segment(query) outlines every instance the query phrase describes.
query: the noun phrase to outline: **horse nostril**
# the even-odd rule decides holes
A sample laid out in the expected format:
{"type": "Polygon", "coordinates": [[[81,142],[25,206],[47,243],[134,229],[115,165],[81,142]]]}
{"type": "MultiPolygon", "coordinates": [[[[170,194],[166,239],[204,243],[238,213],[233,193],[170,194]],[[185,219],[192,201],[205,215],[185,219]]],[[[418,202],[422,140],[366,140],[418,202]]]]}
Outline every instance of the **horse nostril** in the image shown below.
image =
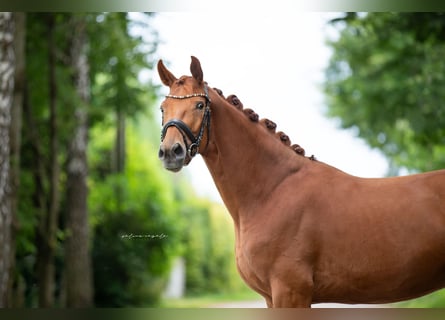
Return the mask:
{"type": "Polygon", "coordinates": [[[178,143],[177,143],[172,147],[172,151],[177,157],[181,157],[184,156],[184,150],[182,146],[178,143]]]}
{"type": "Polygon", "coordinates": [[[162,159],[164,158],[165,153],[163,149],[162,150],[162,146],[159,150],[158,155],[159,158],[162,159]]]}

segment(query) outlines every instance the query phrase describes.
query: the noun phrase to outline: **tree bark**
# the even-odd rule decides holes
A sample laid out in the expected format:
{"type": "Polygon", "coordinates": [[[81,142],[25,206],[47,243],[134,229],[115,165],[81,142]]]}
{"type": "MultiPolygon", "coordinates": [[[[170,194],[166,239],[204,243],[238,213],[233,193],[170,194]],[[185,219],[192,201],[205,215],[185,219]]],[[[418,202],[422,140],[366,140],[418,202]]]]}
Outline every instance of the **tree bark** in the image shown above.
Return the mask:
{"type": "Polygon", "coordinates": [[[57,92],[55,68],[56,68],[56,45],[54,37],[54,33],[55,17],[53,13],[49,13],[46,17],[48,52],[48,76],[49,108],[49,165],[49,193],[47,210],[43,211],[39,221],[38,252],[37,270],[38,274],[39,302],[39,307],[50,307],[54,306],[55,276],[55,271],[54,260],[57,243],[57,224],[59,212],[59,181],[60,169],[58,161],[58,142],[57,103],[57,92]]]}
{"type": "Polygon", "coordinates": [[[88,307],[92,305],[93,299],[93,292],[91,262],[89,246],[89,233],[87,203],[88,192],[87,187],[87,177],[88,173],[87,160],[88,129],[87,120],[88,116],[87,109],[90,99],[89,66],[87,53],[88,45],[86,30],[86,21],[81,17],[75,17],[71,55],[76,89],[81,102],[76,106],[75,114],[76,128],[69,149],[67,175],[67,234],[65,261],[66,299],[67,307],[88,307]]]}
{"type": "Polygon", "coordinates": [[[26,13],[14,13],[15,28],[14,39],[15,65],[14,95],[11,116],[10,140],[11,186],[11,214],[12,218],[11,239],[11,259],[10,272],[11,276],[9,281],[8,290],[8,298],[7,307],[21,307],[20,301],[23,301],[23,292],[20,292],[19,286],[20,280],[20,275],[14,275],[15,263],[15,259],[16,235],[20,227],[17,219],[18,201],[18,193],[20,181],[20,153],[21,139],[22,117],[22,109],[24,96],[25,76],[25,59],[26,13]]]}
{"type": "Polygon", "coordinates": [[[0,12],[0,307],[7,307],[8,290],[10,274],[11,254],[11,225],[12,221],[11,200],[10,157],[10,138],[11,112],[14,90],[15,55],[13,46],[14,32],[14,21],[12,12],[0,12]]]}

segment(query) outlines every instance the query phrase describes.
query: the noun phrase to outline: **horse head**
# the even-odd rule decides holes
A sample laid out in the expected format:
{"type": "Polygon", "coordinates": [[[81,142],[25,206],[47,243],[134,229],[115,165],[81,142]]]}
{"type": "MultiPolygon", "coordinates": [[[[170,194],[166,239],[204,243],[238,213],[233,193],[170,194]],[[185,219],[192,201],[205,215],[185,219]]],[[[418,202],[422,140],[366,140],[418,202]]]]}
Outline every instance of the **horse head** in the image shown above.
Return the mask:
{"type": "Polygon", "coordinates": [[[203,74],[199,60],[192,56],[192,60],[190,68],[192,76],[183,76],[178,79],[167,69],[161,59],[158,63],[158,72],[162,83],[170,88],[170,92],[161,105],[161,109],[163,117],[162,122],[163,127],[161,137],[161,143],[159,151],[159,157],[166,169],[176,172],[180,170],[183,166],[188,164],[195,155],[200,152],[201,145],[204,135],[207,130],[207,142],[210,128],[210,100],[207,85],[203,80],[203,74]]]}

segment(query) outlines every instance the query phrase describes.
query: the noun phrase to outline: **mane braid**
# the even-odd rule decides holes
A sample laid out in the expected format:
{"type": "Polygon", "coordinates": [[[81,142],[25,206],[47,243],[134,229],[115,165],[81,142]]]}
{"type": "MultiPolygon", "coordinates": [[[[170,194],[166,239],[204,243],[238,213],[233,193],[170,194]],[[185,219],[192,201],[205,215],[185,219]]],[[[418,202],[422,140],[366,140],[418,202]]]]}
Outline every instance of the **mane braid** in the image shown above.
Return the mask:
{"type": "MultiPolygon", "coordinates": [[[[269,133],[273,134],[282,144],[291,149],[299,156],[305,156],[305,151],[300,145],[296,144],[291,145],[291,141],[289,137],[284,132],[280,131],[275,133],[277,125],[272,121],[266,118],[259,120],[258,114],[253,110],[249,108],[244,109],[243,104],[236,95],[232,94],[224,99],[231,105],[241,112],[246,116],[253,122],[258,122],[262,125],[267,129],[269,133]]],[[[223,99],[224,97],[221,90],[214,88],[214,89],[223,99]]],[[[315,161],[317,160],[313,154],[308,159],[315,161]]]]}

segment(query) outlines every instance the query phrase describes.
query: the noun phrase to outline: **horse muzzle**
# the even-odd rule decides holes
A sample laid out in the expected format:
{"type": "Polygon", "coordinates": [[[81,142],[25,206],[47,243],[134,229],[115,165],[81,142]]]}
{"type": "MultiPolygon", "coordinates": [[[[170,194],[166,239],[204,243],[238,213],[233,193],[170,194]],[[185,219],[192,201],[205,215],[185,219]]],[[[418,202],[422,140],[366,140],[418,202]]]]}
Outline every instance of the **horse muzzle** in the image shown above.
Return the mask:
{"type": "Polygon", "coordinates": [[[159,159],[161,160],[163,164],[165,169],[175,172],[180,171],[185,164],[186,160],[186,149],[181,143],[177,142],[169,146],[161,144],[158,155],[159,159]]]}

